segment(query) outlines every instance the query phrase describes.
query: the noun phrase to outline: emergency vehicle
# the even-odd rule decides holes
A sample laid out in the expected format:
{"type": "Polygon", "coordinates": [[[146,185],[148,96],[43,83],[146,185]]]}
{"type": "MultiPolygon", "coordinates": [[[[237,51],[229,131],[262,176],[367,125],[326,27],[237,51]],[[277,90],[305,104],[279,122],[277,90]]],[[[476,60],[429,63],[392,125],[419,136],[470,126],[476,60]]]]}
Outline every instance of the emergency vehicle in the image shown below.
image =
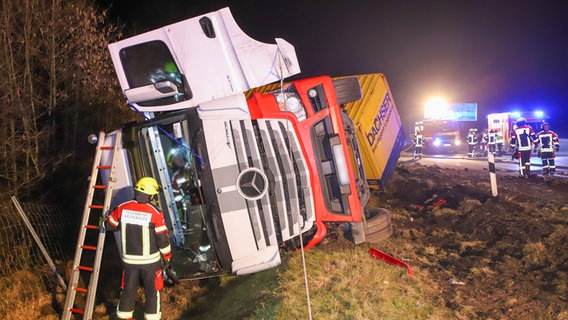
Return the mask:
{"type": "Polygon", "coordinates": [[[539,132],[541,129],[541,124],[548,119],[547,115],[543,111],[538,110],[534,111],[515,112],[493,113],[487,115],[488,125],[488,130],[496,130],[502,133],[505,149],[506,150],[510,143],[511,134],[517,120],[522,117],[526,119],[526,123],[532,127],[535,132],[539,132]]]}
{"type": "Polygon", "coordinates": [[[423,137],[423,153],[455,153],[459,152],[462,145],[462,141],[460,131],[460,122],[452,119],[425,119],[415,123],[415,135],[419,130],[423,137]]]}
{"type": "MultiPolygon", "coordinates": [[[[339,226],[354,243],[377,242],[387,238],[393,233],[389,212],[383,209],[366,207],[370,193],[365,174],[356,124],[342,108],[363,96],[358,76],[336,78],[321,76],[284,83],[284,79],[300,72],[294,47],[283,39],[275,39],[275,44],[261,43],[247,36],[237,25],[228,8],[219,10],[110,44],[109,49],[120,85],[129,107],[143,117],[144,121],[126,124],[121,128],[107,134],[103,132],[91,139],[97,146],[65,307],[63,319],[70,319],[70,314],[83,314],[89,319],[93,308],[105,233],[95,221],[122,202],[134,198],[133,184],[143,176],[154,177],[162,187],[156,203],[164,213],[173,249],[171,264],[180,279],[198,279],[226,274],[243,275],[267,269],[281,264],[281,251],[313,247],[325,238],[329,228],[339,226]],[[76,292],[87,294],[85,310],[74,308],[76,292]],[[91,273],[88,288],[80,287],[80,272],[91,273]],[[94,204],[96,190],[104,190],[104,204],[94,204]],[[87,232],[97,232],[97,245],[89,244],[87,232]],[[272,83],[277,84],[273,90],[261,92],[254,89],[272,83]]],[[[373,104],[356,107],[375,110],[365,115],[375,120],[360,129],[364,134],[373,136],[373,145],[390,138],[382,156],[392,168],[402,147],[400,120],[390,93],[372,98],[373,104]]],[[[381,81],[370,81],[369,91],[383,85],[381,81]]],[[[120,235],[114,231],[117,248],[121,250],[120,235]]]]}

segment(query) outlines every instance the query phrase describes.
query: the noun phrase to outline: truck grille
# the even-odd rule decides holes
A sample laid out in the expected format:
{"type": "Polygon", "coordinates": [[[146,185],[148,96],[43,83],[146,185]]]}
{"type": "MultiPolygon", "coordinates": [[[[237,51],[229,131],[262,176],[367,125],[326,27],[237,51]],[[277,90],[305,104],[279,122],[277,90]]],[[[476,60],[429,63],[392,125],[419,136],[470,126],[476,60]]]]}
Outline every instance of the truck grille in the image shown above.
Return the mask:
{"type": "Polygon", "coordinates": [[[249,216],[258,248],[263,248],[269,245],[276,245],[299,234],[306,221],[314,221],[314,207],[307,164],[302,154],[300,145],[295,135],[292,124],[281,120],[236,120],[231,122],[232,132],[240,172],[253,167],[260,170],[266,175],[269,185],[267,194],[258,200],[247,200],[249,216]]]}

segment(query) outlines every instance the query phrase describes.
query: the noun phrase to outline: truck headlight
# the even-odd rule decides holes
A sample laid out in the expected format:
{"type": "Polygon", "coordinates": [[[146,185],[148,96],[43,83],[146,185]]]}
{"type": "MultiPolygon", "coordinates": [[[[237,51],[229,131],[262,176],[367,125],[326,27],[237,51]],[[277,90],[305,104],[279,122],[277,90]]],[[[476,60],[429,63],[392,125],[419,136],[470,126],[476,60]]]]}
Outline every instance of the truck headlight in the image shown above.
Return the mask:
{"type": "Polygon", "coordinates": [[[441,139],[439,138],[435,138],[433,141],[433,145],[437,147],[439,147],[442,143],[441,139]]]}
{"type": "Polygon", "coordinates": [[[332,145],[332,149],[336,167],[337,172],[339,181],[341,186],[349,185],[350,182],[349,173],[347,166],[345,155],[341,144],[332,145]]]}
{"type": "Polygon", "coordinates": [[[455,145],[458,146],[462,143],[461,142],[460,140],[455,140],[455,145]]]}
{"type": "Polygon", "coordinates": [[[279,92],[275,93],[275,97],[281,110],[291,112],[295,115],[298,120],[301,121],[306,119],[306,114],[305,109],[301,101],[298,96],[294,93],[285,92],[283,93],[279,92]]]}

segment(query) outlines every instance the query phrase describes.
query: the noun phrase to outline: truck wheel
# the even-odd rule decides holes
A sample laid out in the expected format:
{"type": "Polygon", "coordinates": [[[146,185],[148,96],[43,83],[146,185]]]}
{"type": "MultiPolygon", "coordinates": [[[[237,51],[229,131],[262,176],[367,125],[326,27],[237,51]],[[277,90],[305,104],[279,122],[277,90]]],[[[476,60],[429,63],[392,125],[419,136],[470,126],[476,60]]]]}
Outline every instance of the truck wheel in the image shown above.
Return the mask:
{"type": "Polygon", "coordinates": [[[365,238],[367,242],[372,243],[377,243],[387,239],[392,235],[393,231],[391,218],[390,214],[387,209],[379,208],[371,208],[367,209],[366,216],[368,216],[364,229],[365,231],[365,238]]]}
{"type": "Polygon", "coordinates": [[[357,77],[345,77],[347,78],[333,79],[333,83],[335,91],[336,91],[337,103],[341,105],[352,102],[356,101],[362,98],[362,94],[360,85],[357,77]]]}

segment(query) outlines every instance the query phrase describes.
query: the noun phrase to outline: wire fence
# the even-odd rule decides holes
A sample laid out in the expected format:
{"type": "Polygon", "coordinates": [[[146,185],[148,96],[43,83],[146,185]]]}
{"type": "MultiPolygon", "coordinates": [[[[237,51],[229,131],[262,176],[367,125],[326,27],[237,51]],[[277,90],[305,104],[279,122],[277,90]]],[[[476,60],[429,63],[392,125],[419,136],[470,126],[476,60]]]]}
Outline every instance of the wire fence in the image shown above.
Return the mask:
{"type": "Polygon", "coordinates": [[[26,225],[16,206],[9,200],[0,201],[0,314],[3,319],[58,319],[58,306],[62,305],[66,293],[57,277],[57,273],[64,275],[67,262],[70,258],[62,244],[70,242],[68,229],[71,224],[60,207],[36,203],[20,203],[21,210],[25,213],[33,232],[26,225]],[[53,262],[54,268],[48,263],[50,258],[53,262]],[[34,239],[34,232],[38,236],[34,239]],[[36,240],[42,242],[40,246],[36,240]]]}

